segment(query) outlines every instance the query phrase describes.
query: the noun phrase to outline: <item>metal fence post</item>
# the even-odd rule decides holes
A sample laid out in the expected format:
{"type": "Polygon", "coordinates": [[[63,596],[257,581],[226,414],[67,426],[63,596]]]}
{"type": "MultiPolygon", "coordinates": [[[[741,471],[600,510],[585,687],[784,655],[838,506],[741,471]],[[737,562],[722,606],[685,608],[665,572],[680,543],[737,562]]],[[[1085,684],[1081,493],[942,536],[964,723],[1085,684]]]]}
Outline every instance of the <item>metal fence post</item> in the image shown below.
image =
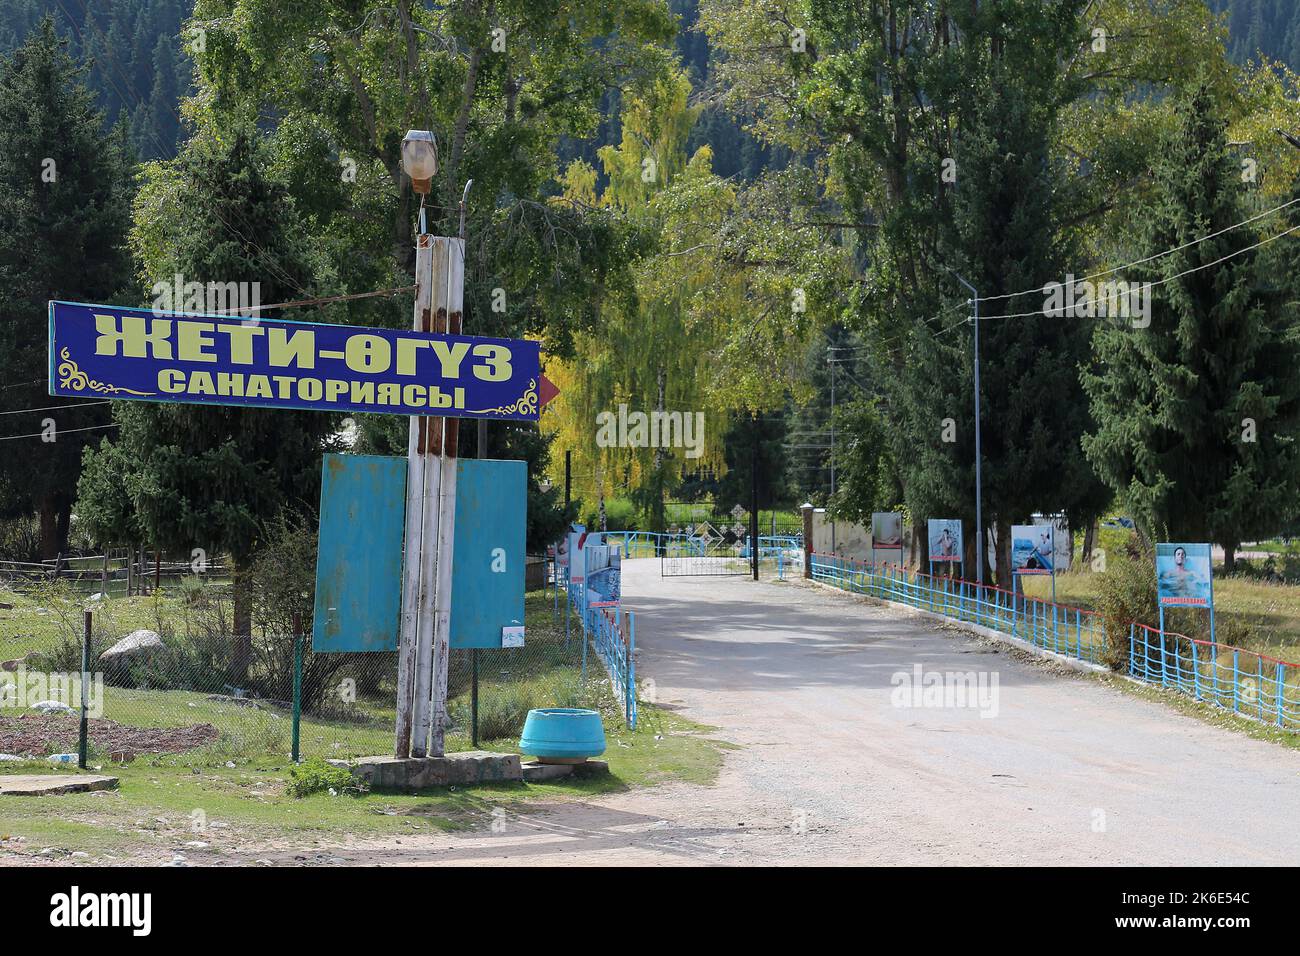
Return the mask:
{"type": "Polygon", "coordinates": [[[87,769],[88,747],[88,695],[90,655],[92,636],[92,611],[85,610],[83,620],[83,634],[81,672],[79,741],[78,756],[78,767],[83,770],[87,769]]]}
{"type": "Polygon", "coordinates": [[[629,729],[635,730],[636,725],[635,678],[635,665],[634,661],[635,641],[635,616],[629,611],[628,617],[627,672],[627,693],[626,697],[627,713],[626,719],[629,729]]]}
{"type": "Polygon", "coordinates": [[[473,748],[478,749],[478,707],[479,689],[478,666],[479,661],[478,648],[471,648],[471,666],[472,672],[471,695],[471,740],[473,748]]]}
{"type": "Polygon", "coordinates": [[[1239,651],[1234,648],[1233,655],[1233,706],[1234,712],[1240,712],[1239,661],[1239,651]]]}
{"type": "Polygon", "coordinates": [[[1276,671],[1276,709],[1277,711],[1276,722],[1277,726],[1283,726],[1285,676],[1284,671],[1284,665],[1280,661],[1275,665],[1276,671]]]}
{"type": "Polygon", "coordinates": [[[302,620],[300,614],[295,612],[292,617],[292,625],[294,645],[294,656],[291,758],[296,764],[300,759],[300,736],[303,650],[302,620]]]}

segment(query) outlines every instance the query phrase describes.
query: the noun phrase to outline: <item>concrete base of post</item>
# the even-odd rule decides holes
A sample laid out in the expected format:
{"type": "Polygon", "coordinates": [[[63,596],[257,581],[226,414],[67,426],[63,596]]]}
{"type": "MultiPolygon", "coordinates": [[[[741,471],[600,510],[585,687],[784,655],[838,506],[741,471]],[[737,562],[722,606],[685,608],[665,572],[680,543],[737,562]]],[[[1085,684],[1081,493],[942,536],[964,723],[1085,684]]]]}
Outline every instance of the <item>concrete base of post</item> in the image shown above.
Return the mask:
{"type": "Polygon", "coordinates": [[[585,778],[606,775],[609,771],[607,762],[599,760],[586,760],[569,764],[545,763],[538,760],[531,760],[521,765],[525,782],[536,783],[568,778],[585,778]]]}
{"type": "Polygon", "coordinates": [[[507,782],[522,782],[524,778],[519,755],[476,751],[448,754],[442,757],[404,758],[389,756],[364,757],[351,760],[329,760],[330,764],[350,770],[355,779],[375,790],[410,792],[439,787],[460,786],[507,782]]]}

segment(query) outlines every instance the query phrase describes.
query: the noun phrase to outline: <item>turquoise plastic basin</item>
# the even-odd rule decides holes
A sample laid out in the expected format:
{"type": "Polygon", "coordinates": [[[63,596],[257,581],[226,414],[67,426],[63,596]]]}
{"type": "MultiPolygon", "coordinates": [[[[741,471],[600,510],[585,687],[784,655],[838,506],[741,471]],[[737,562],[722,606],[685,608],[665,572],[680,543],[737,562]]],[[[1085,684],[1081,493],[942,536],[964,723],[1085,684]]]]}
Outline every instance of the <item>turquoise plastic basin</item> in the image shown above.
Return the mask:
{"type": "Polygon", "coordinates": [[[600,716],[595,710],[573,708],[544,708],[529,710],[520,741],[520,748],[523,753],[545,759],[579,760],[600,755],[606,750],[606,743],[600,716]]]}

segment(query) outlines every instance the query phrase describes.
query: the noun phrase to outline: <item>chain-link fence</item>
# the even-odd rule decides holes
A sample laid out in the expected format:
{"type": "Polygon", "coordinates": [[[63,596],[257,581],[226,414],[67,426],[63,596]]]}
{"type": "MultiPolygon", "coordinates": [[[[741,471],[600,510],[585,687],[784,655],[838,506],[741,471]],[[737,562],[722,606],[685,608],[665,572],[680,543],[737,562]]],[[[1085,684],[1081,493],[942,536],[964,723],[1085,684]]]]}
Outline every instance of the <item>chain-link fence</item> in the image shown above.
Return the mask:
{"type": "MultiPolygon", "coordinates": [[[[205,763],[290,755],[295,741],[295,680],[299,686],[298,744],[301,756],[346,757],[392,753],[394,741],[397,653],[313,653],[309,635],[297,640],[292,633],[232,636],[228,603],[223,598],[198,607],[160,595],[153,603],[155,619],[142,627],[112,601],[91,604],[87,693],[90,760],[94,763],[171,755],[186,762],[205,763]]],[[[513,749],[529,709],[550,706],[588,706],[621,720],[624,707],[615,697],[604,669],[589,662],[584,678],[581,628],[567,632],[550,596],[534,591],[526,600],[526,644],[521,648],[452,651],[449,661],[447,750],[489,748],[513,749]]],[[[50,612],[59,618],[0,671],[0,754],[27,758],[76,753],[79,733],[84,620],[79,599],[50,612]]]]}

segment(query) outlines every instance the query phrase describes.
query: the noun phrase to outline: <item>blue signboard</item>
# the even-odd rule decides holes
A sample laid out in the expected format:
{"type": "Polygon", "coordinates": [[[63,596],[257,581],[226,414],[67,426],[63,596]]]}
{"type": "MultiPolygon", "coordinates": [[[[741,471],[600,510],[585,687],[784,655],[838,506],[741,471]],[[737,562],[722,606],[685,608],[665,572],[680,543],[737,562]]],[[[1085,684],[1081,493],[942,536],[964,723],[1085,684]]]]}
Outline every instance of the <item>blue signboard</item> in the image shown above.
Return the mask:
{"type": "MultiPolygon", "coordinates": [[[[394,651],[399,644],[405,502],[406,460],[400,457],[347,455],[325,455],[323,470],[313,645],[315,651],[394,651]]],[[[456,524],[454,541],[450,646],[454,648],[519,646],[523,640],[524,613],[527,464],[519,460],[460,460],[457,464],[456,524]]]]}
{"type": "Polygon", "coordinates": [[[312,642],[314,652],[383,651],[396,649],[399,623],[407,461],[399,457],[326,454],[323,461],[320,512],[320,527],[312,642]]]}
{"type": "Polygon", "coordinates": [[[462,460],[458,462],[450,645],[454,648],[518,646],[522,641],[524,619],[527,464],[520,460],[462,460]]]}
{"type": "Polygon", "coordinates": [[[49,305],[50,391],[52,395],[357,412],[536,421],[539,415],[540,351],[536,342],[280,320],[198,315],[52,301],[49,305]]]}

